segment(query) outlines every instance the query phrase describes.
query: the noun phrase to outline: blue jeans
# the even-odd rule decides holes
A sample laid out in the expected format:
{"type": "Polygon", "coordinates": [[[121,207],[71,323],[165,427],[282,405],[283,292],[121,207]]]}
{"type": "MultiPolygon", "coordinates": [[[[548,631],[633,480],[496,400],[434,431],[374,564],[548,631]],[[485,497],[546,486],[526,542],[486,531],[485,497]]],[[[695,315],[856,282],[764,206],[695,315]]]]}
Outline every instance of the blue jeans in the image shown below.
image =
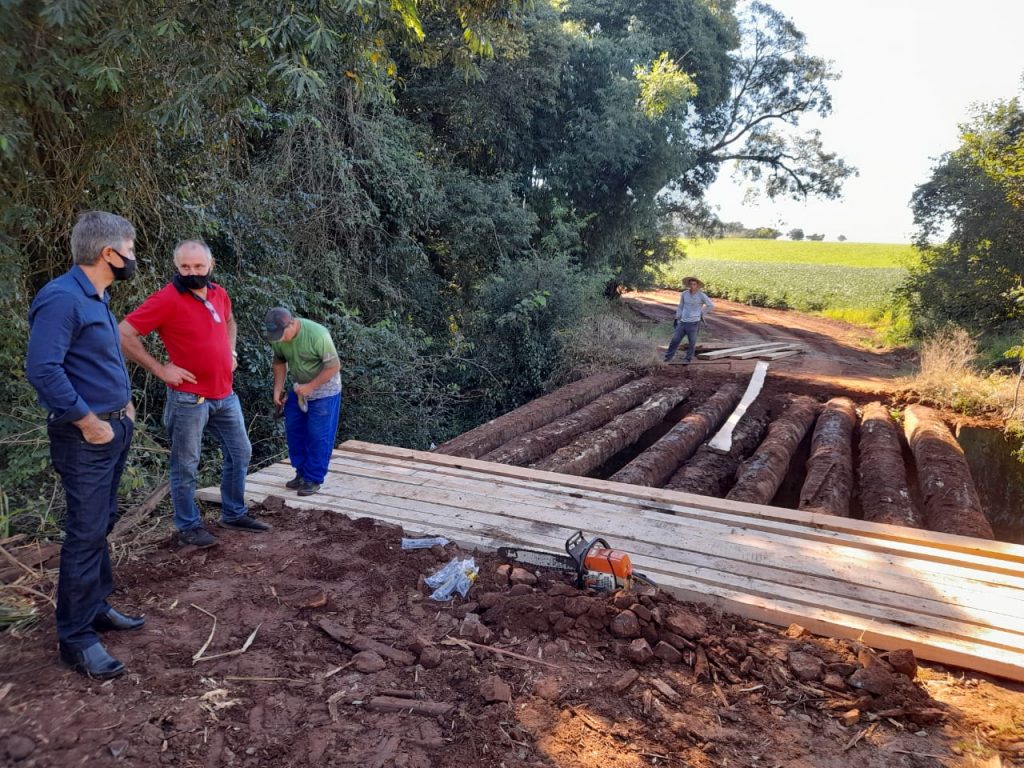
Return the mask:
{"type": "Polygon", "coordinates": [[[290,461],[297,474],[309,482],[321,484],[326,476],[337,433],[342,398],[342,394],[307,401],[307,413],[299,408],[295,392],[289,392],[284,408],[286,436],[290,461]]]}
{"type": "Polygon", "coordinates": [[[223,468],[221,484],[221,511],[223,521],[236,520],[248,513],[244,498],[245,480],[252,451],[237,395],[233,393],[220,400],[203,399],[194,394],[169,390],[164,412],[164,422],[171,440],[170,489],[176,527],[182,532],[202,526],[199,509],[195,501],[196,480],[204,431],[208,429],[219,442],[223,456],[223,468]]]}
{"type": "Polygon", "coordinates": [[[679,322],[676,326],[670,343],[665,356],[665,361],[670,361],[679,347],[684,335],[688,338],[688,346],[685,358],[686,361],[691,361],[694,355],[700,321],[689,323],[679,322]]]}
{"type": "Polygon", "coordinates": [[[92,625],[97,615],[108,607],[106,600],[113,588],[111,563],[107,538],[118,517],[117,493],[133,433],[133,422],[125,417],[110,423],[114,434],[112,442],[101,445],[87,444],[78,428],[70,423],[48,426],[51,460],[62,481],[66,496],[65,536],[61,551],[57,593],[56,620],[58,638],[61,644],[71,650],[85,650],[99,641],[92,625]]]}

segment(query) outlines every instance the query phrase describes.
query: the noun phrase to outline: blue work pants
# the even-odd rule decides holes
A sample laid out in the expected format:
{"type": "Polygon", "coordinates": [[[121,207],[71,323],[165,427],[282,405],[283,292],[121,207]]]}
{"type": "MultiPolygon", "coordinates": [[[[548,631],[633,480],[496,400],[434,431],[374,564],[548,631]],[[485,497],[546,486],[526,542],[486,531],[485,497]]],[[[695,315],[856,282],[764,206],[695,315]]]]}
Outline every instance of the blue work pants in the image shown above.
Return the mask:
{"type": "Polygon", "coordinates": [[[307,401],[307,412],[301,410],[295,393],[289,391],[284,410],[286,435],[290,462],[298,475],[309,482],[320,484],[324,481],[335,444],[342,401],[342,393],[307,401]]]}

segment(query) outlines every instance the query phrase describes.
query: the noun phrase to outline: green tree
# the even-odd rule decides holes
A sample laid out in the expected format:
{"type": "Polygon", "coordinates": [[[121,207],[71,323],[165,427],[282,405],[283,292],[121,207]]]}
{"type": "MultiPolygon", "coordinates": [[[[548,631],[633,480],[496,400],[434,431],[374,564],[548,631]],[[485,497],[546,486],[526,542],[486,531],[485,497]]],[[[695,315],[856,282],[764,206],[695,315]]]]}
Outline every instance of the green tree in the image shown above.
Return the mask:
{"type": "Polygon", "coordinates": [[[1020,285],[1024,274],[1024,208],[1022,204],[1019,169],[1024,166],[1024,112],[1018,99],[982,107],[971,123],[961,127],[961,145],[943,157],[928,181],[918,187],[911,200],[917,229],[916,242],[924,254],[920,265],[913,269],[902,294],[908,303],[917,332],[928,333],[951,322],[981,333],[1019,332],[1024,324],[1024,308],[1011,293],[1013,288],[1020,285]],[[935,241],[946,234],[944,241],[935,241]]]}
{"type": "Polygon", "coordinates": [[[799,228],[794,228],[788,231],[787,235],[791,240],[798,241],[803,240],[805,235],[803,229],[799,228]]]}

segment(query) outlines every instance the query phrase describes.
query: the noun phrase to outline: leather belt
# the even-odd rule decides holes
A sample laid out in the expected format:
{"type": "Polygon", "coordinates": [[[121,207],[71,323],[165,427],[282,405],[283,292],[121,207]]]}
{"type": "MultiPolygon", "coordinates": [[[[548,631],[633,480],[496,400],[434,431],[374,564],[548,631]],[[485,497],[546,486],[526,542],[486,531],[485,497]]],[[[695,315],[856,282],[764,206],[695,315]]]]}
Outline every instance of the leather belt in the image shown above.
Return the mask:
{"type": "Polygon", "coordinates": [[[98,419],[108,421],[120,420],[128,415],[127,408],[121,408],[121,409],[113,411],[95,414],[98,419]]]}

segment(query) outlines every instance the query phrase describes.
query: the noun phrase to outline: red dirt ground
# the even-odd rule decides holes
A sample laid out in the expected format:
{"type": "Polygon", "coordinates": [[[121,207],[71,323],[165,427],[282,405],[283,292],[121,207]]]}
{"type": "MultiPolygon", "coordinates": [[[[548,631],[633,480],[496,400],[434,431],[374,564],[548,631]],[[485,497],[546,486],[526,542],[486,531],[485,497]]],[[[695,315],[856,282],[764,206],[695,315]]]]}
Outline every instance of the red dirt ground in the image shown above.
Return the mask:
{"type": "MultiPolygon", "coordinates": [[[[300,512],[272,503],[262,512],[276,527],[268,536],[222,531],[221,546],[201,553],[166,543],[117,570],[117,606],[147,614],[147,626],[139,632],[108,635],[108,647],[128,665],[128,675],[107,684],[86,680],[55,663],[52,618],[22,637],[0,637],[0,764],[23,766],[341,766],[419,768],[714,766],[861,767],[1010,764],[1024,754],[1024,697],[1017,686],[922,666],[915,683],[857,646],[724,616],[662,596],[602,596],[578,593],[563,575],[542,572],[537,582],[511,584],[495,557],[476,555],[481,574],[465,600],[435,604],[421,580],[457,554],[454,546],[409,552],[400,549],[400,531],[328,512],[300,512]],[[251,647],[237,655],[193,664],[192,658],[211,636],[213,615],[217,622],[206,655],[239,649],[256,629],[251,647]],[[444,715],[410,714],[409,709],[433,702],[451,706],[444,715]],[[893,689],[876,697],[849,686],[848,679],[893,689]],[[381,696],[398,697],[400,712],[371,710],[381,696]],[[375,641],[384,656],[354,651],[371,645],[375,641]],[[648,637],[659,658],[637,648],[648,637]]],[[[533,581],[534,575],[515,572],[511,581],[533,581]]]]}

